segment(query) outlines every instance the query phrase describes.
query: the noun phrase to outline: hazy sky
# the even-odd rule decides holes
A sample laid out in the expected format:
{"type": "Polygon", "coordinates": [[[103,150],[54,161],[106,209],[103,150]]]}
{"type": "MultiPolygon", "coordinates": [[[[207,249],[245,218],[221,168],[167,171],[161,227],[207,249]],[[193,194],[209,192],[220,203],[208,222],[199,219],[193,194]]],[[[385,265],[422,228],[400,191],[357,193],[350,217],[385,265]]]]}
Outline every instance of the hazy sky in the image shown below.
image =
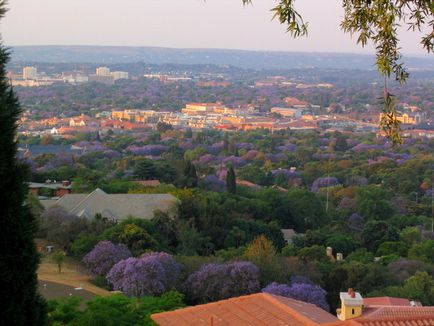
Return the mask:
{"type": "MultiPolygon", "coordinates": [[[[183,48],[226,48],[230,49],[339,52],[374,53],[371,47],[363,49],[355,44],[355,40],[344,34],[338,26],[343,14],[340,0],[300,0],[295,3],[309,25],[309,37],[295,40],[285,33],[285,28],[276,21],[271,21],[272,15],[270,11],[274,4],[275,0],[254,0],[254,5],[243,7],[240,0],[48,0],[9,0],[9,12],[0,27],[4,42],[8,45],[110,45],[155,46],[183,48]]],[[[403,53],[424,54],[419,44],[420,37],[415,33],[405,32],[401,34],[403,53]]]]}

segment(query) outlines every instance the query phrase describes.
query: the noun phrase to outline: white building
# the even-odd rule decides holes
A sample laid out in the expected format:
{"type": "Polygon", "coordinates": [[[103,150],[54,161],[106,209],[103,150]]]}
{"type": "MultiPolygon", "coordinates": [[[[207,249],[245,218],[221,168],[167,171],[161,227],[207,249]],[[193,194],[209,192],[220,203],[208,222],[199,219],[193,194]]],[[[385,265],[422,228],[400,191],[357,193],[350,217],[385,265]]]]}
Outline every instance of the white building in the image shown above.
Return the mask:
{"type": "Polygon", "coordinates": [[[96,75],[99,76],[110,76],[110,69],[107,67],[98,67],[96,70],[96,75]]]}
{"type": "Polygon", "coordinates": [[[111,75],[114,81],[121,79],[128,79],[129,77],[128,72],[120,71],[113,71],[115,72],[111,72],[111,75]]]}
{"type": "Polygon", "coordinates": [[[37,79],[37,69],[34,67],[24,67],[23,70],[23,79],[28,80],[33,80],[37,79]]]}

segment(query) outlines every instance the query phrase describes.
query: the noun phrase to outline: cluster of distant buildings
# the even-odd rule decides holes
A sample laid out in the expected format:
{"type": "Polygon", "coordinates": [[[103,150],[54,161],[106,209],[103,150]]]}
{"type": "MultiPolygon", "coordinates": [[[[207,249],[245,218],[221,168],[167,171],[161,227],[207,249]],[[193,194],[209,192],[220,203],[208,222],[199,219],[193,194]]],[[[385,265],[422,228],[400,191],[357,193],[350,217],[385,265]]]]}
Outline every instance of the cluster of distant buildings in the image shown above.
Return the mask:
{"type": "Polygon", "coordinates": [[[49,76],[44,73],[39,73],[36,67],[31,66],[23,67],[22,74],[15,74],[11,72],[7,75],[13,86],[31,87],[46,86],[56,83],[60,83],[64,82],[74,84],[90,82],[97,82],[112,85],[118,80],[123,79],[129,79],[129,75],[128,72],[122,71],[113,71],[112,73],[108,67],[98,67],[95,74],[88,75],[82,72],[63,72],[62,74],[54,76],[49,76]]]}
{"type": "MultiPolygon", "coordinates": [[[[349,114],[318,114],[320,107],[292,97],[288,97],[284,99],[286,107],[273,107],[267,112],[260,112],[253,106],[247,106],[235,108],[229,107],[220,102],[210,103],[188,103],[179,112],[134,109],[125,109],[100,112],[94,117],[83,115],[67,118],[61,118],[57,117],[35,121],[23,118],[21,125],[21,133],[27,135],[38,135],[49,134],[66,138],[79,133],[119,130],[140,131],[154,129],[159,121],[172,125],[176,129],[190,128],[194,130],[213,129],[227,131],[250,130],[259,128],[274,131],[288,129],[300,131],[319,130],[347,132],[378,132],[378,120],[364,121],[349,114]]],[[[404,137],[434,137],[434,131],[427,128],[423,130],[417,128],[426,121],[426,114],[418,108],[413,106],[403,105],[398,117],[404,127],[404,137]]],[[[94,78],[113,78],[109,70],[99,68],[94,78]]]]}

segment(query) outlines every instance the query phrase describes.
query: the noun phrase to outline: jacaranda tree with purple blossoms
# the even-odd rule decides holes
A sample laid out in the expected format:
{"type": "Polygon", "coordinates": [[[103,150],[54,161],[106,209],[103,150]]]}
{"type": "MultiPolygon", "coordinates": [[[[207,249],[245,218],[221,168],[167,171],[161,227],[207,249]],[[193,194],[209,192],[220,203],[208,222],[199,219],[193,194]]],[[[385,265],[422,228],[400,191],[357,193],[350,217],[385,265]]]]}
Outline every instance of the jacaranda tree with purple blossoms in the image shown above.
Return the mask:
{"type": "Polygon", "coordinates": [[[264,288],[262,291],[268,293],[282,296],[302,301],[314,304],[319,307],[329,312],[329,306],[326,300],[326,291],[319,286],[311,283],[299,283],[297,282],[290,285],[286,284],[279,284],[273,282],[264,288]]]}
{"type": "Polygon", "coordinates": [[[131,252],[126,245],[122,244],[114,244],[109,241],[100,241],[83,259],[83,261],[87,267],[93,275],[104,276],[108,273],[113,266],[120,261],[128,258],[132,256],[131,252]]]}
{"type": "Polygon", "coordinates": [[[119,290],[128,296],[139,297],[149,295],[153,296],[160,295],[170,290],[176,285],[181,269],[181,265],[176,262],[171,255],[162,252],[146,253],[139,258],[129,258],[121,261],[114,265],[107,275],[108,282],[112,284],[115,290],[119,290]]]}
{"type": "Polygon", "coordinates": [[[260,286],[259,279],[259,269],[253,264],[249,262],[239,261],[223,264],[214,263],[202,265],[200,269],[189,276],[184,286],[189,298],[195,303],[202,303],[220,300],[257,292],[260,286]]]}

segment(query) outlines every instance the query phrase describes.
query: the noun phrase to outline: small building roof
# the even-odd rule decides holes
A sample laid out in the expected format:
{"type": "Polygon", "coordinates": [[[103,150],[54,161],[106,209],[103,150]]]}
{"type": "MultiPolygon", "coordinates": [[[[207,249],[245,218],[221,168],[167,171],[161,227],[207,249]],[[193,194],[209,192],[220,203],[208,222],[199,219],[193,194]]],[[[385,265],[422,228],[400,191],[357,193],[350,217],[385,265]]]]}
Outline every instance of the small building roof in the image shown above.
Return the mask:
{"type": "Polygon", "coordinates": [[[198,325],[208,326],[212,321],[212,325],[217,326],[223,325],[230,326],[257,326],[261,325],[304,326],[313,326],[332,322],[338,320],[335,316],[312,304],[280,296],[264,293],[255,293],[257,294],[248,295],[215,302],[151,315],[151,317],[159,326],[200,326],[198,325]]]}
{"type": "Polygon", "coordinates": [[[70,213],[80,217],[93,218],[96,214],[100,214],[104,217],[110,219],[121,220],[130,217],[149,219],[153,218],[155,210],[170,211],[178,202],[177,198],[169,194],[108,194],[98,188],[89,194],[67,194],[54,203],[50,202],[43,206],[46,208],[57,206],[62,207],[70,213]]]}

